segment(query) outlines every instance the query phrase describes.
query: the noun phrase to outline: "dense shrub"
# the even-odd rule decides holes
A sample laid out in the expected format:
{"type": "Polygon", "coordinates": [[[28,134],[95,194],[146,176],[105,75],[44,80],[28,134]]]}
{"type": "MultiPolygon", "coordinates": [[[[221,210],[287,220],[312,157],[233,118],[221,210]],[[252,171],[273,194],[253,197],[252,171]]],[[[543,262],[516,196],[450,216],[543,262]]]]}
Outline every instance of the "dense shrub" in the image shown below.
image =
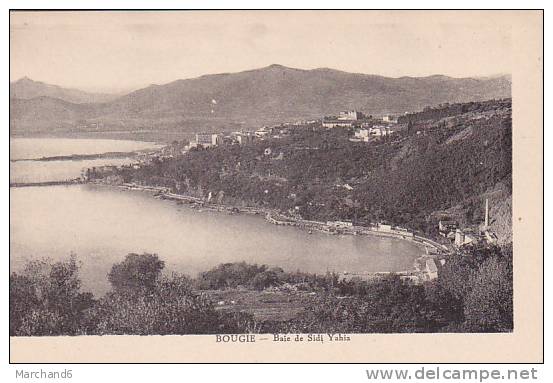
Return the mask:
{"type": "Polygon", "coordinates": [[[158,256],[154,254],[136,254],[132,253],[127,255],[123,262],[113,265],[111,270],[108,275],[108,279],[115,291],[125,292],[130,292],[144,289],[149,290],[153,289],[160,275],[161,271],[164,267],[164,262],[159,260],[158,256]]]}
{"type": "Polygon", "coordinates": [[[403,282],[399,276],[393,275],[370,281],[355,280],[345,281],[332,274],[321,276],[243,263],[226,263],[200,274],[196,280],[180,274],[162,275],[163,263],[155,254],[129,254],[121,263],[115,264],[109,274],[112,289],[104,296],[94,301],[92,294],[81,292],[78,274],[78,264],[74,258],[64,262],[33,261],[20,273],[10,274],[10,336],[100,334],[199,334],[255,332],[356,333],[447,332],[504,332],[513,330],[513,312],[512,255],[508,248],[503,252],[497,248],[476,248],[467,254],[451,256],[443,267],[437,280],[420,285],[403,282]],[[279,322],[267,320],[260,323],[248,312],[217,310],[203,289],[216,289],[221,290],[233,288],[261,290],[273,286],[280,286],[286,291],[290,288],[309,292],[303,311],[293,319],[279,322]]]}
{"type": "Polygon", "coordinates": [[[465,299],[464,309],[466,329],[470,331],[491,332],[498,332],[511,331],[513,328],[513,279],[512,268],[508,261],[498,257],[494,257],[487,260],[479,267],[478,271],[474,274],[469,282],[471,286],[470,292],[465,299]]]}
{"type": "Polygon", "coordinates": [[[278,276],[274,271],[263,271],[263,272],[256,274],[251,281],[250,285],[254,288],[258,290],[262,290],[268,287],[275,286],[281,283],[280,282],[278,276]]]}
{"type": "MultiPolygon", "coordinates": [[[[216,312],[211,301],[193,291],[192,282],[187,276],[174,274],[170,277],[162,277],[161,272],[165,264],[154,254],[129,254],[122,263],[113,265],[108,277],[114,289],[100,300],[94,309],[89,312],[91,321],[97,323],[96,330],[98,334],[135,334],[139,335],[158,334],[204,334],[225,332],[229,330],[243,332],[247,329],[247,317],[231,317],[216,312]]],[[[242,268],[234,268],[235,273],[229,273],[236,278],[242,268]]]]}
{"type": "Polygon", "coordinates": [[[240,262],[238,263],[228,263],[222,264],[206,272],[201,273],[198,279],[199,288],[204,289],[217,289],[234,288],[238,286],[246,286],[250,285],[256,275],[264,272],[268,269],[266,266],[250,265],[244,262],[240,262]]]}
{"type": "Polygon", "coordinates": [[[366,282],[366,293],[361,295],[339,296],[332,294],[322,294],[296,318],[280,326],[290,332],[341,333],[387,333],[410,332],[437,332],[441,325],[439,317],[431,308],[425,300],[424,289],[420,286],[412,286],[404,284],[396,275],[378,281],[366,282]]]}
{"type": "Polygon", "coordinates": [[[102,334],[135,334],[139,335],[158,334],[202,334],[220,332],[219,318],[209,300],[193,292],[190,288],[189,282],[186,278],[174,277],[170,279],[163,278],[148,290],[143,293],[134,294],[127,292],[114,291],[101,298],[91,315],[97,320],[97,333],[102,334]]]}
{"type": "Polygon", "coordinates": [[[473,248],[460,254],[450,257],[442,269],[437,282],[427,289],[427,299],[435,305],[437,309],[444,313],[444,319],[449,325],[444,329],[448,331],[489,332],[498,332],[513,331],[513,293],[512,254],[509,248],[503,251],[497,247],[486,247],[484,248],[473,248]]]}
{"type": "Polygon", "coordinates": [[[24,270],[20,273],[11,273],[10,278],[10,335],[19,335],[23,336],[36,335],[76,335],[82,332],[82,324],[85,310],[94,305],[92,294],[80,292],[80,281],[78,277],[79,266],[75,258],[71,257],[68,261],[52,262],[48,260],[33,261],[28,263],[24,270]]]}

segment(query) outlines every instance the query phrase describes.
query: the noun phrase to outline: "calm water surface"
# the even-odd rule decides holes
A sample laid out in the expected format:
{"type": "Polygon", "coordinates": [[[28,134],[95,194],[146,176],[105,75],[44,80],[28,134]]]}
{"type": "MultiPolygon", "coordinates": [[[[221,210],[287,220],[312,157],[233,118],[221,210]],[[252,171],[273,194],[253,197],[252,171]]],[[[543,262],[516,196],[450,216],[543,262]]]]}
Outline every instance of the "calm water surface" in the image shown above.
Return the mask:
{"type": "MultiPolygon", "coordinates": [[[[10,143],[10,160],[34,159],[57,156],[69,156],[75,154],[99,154],[111,152],[129,152],[147,149],[154,149],[161,146],[152,142],[99,139],[66,139],[44,138],[11,138],[10,143]]],[[[10,183],[61,181],[79,177],[84,168],[106,165],[121,165],[133,163],[133,158],[120,158],[114,159],[104,158],[89,160],[39,161],[24,161],[10,162],[10,183]]]]}
{"type": "Polygon", "coordinates": [[[110,152],[129,152],[160,147],[158,144],[151,142],[146,142],[123,140],[99,139],[52,138],[10,138],[10,159],[34,159],[43,157],[66,156],[74,154],[98,154],[110,152]]]}
{"type": "MultiPolygon", "coordinates": [[[[109,287],[106,275],[114,262],[120,262],[128,252],[156,252],[166,263],[166,270],[183,272],[193,276],[223,262],[243,261],[281,267],[290,271],[298,270],[320,273],[328,271],[396,271],[412,268],[414,258],[421,254],[422,250],[413,244],[402,240],[374,237],[332,236],[316,233],[312,234],[293,228],[270,225],[261,217],[192,210],[169,201],[157,200],[148,193],[93,185],[10,188],[10,265],[17,271],[29,260],[44,257],[64,259],[74,252],[82,262],[81,276],[84,288],[98,294],[104,293],[109,287]]],[[[21,170],[17,177],[33,178],[21,170]]]]}

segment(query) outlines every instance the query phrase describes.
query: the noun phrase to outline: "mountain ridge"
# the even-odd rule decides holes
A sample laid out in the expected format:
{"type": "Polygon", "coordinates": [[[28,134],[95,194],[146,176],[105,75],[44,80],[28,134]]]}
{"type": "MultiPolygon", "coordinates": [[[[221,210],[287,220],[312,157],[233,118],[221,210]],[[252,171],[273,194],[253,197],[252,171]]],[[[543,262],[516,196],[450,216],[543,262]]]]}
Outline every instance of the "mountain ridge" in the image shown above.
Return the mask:
{"type": "Polygon", "coordinates": [[[74,88],[67,88],[61,86],[33,80],[26,76],[25,76],[15,81],[10,82],[10,98],[29,99],[45,96],[56,98],[69,102],[76,103],[97,103],[110,101],[120,96],[121,95],[115,94],[88,92],[74,88]]]}
{"type": "Polygon", "coordinates": [[[86,125],[87,121],[100,122],[110,129],[144,129],[188,133],[200,130],[220,130],[232,127],[252,128],[257,126],[306,119],[314,119],[346,109],[356,109],[372,115],[399,114],[420,110],[426,106],[449,102],[462,102],[511,97],[511,80],[505,76],[490,78],[456,78],[440,75],[421,77],[405,77],[394,78],[368,74],[351,73],[329,68],[299,69],[274,64],[267,67],[232,73],[210,74],[188,79],[180,79],[161,85],[154,84],[106,101],[99,102],[62,104],[43,98],[27,98],[23,100],[10,88],[10,127],[13,132],[23,132],[27,130],[47,131],[55,127],[74,130],[86,125]],[[56,104],[54,110],[48,110],[48,105],[56,104]]]}

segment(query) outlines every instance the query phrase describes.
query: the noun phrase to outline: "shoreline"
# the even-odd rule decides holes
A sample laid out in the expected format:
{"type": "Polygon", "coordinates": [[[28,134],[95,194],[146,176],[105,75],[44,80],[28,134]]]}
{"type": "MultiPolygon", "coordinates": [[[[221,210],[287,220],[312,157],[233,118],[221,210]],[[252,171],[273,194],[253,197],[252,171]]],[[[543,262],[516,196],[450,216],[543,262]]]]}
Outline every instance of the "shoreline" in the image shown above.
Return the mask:
{"type": "Polygon", "coordinates": [[[432,279],[425,269],[425,262],[429,259],[437,260],[446,257],[450,252],[447,247],[427,238],[419,236],[402,228],[393,227],[384,231],[378,229],[378,225],[364,226],[353,226],[337,228],[324,222],[304,220],[285,216],[275,210],[252,207],[243,207],[221,204],[206,203],[202,198],[172,193],[165,187],[148,186],[129,183],[121,184],[110,184],[102,182],[83,182],[87,184],[114,187],[125,190],[132,190],[153,193],[153,197],[165,200],[174,201],[180,204],[187,204],[189,208],[201,211],[227,212],[229,214],[236,214],[263,215],[266,222],[279,226],[294,226],[303,231],[307,230],[310,234],[314,231],[329,235],[349,235],[372,236],[402,240],[410,242],[420,248],[424,248],[425,252],[415,258],[411,269],[391,272],[386,271],[370,272],[338,272],[339,277],[347,280],[358,278],[366,280],[377,279],[391,274],[398,275],[403,279],[416,284],[432,279]],[[282,219],[273,218],[275,216],[282,219]]]}
{"type": "Polygon", "coordinates": [[[330,225],[326,222],[298,219],[286,216],[281,213],[271,209],[252,207],[243,207],[230,205],[210,203],[206,203],[202,198],[172,193],[163,187],[145,186],[133,184],[124,184],[120,185],[111,185],[130,190],[148,191],[159,193],[156,197],[169,200],[200,204],[202,209],[217,211],[229,211],[237,213],[253,214],[258,215],[263,214],[266,221],[276,225],[293,226],[303,230],[314,230],[331,235],[372,235],[406,240],[419,245],[428,246],[440,251],[449,251],[446,247],[430,239],[416,235],[412,232],[392,226],[391,230],[379,230],[377,223],[370,226],[359,226],[339,227],[330,225]]]}
{"type": "Polygon", "coordinates": [[[141,155],[143,155],[152,151],[148,149],[142,149],[138,150],[126,152],[109,152],[93,154],[73,154],[67,155],[47,156],[35,158],[26,158],[10,159],[10,163],[19,162],[40,162],[63,161],[81,161],[85,160],[108,159],[135,158],[141,155]]]}
{"type": "Polygon", "coordinates": [[[357,226],[337,227],[336,224],[346,224],[340,221],[326,222],[304,220],[286,216],[272,209],[260,208],[248,206],[238,206],[210,203],[199,197],[171,193],[169,189],[165,187],[141,185],[130,183],[111,183],[95,181],[85,181],[81,179],[67,182],[47,182],[38,184],[20,185],[16,186],[53,186],[62,184],[102,186],[132,191],[148,192],[154,198],[173,201],[180,205],[186,205],[187,208],[201,211],[208,211],[231,214],[263,215],[264,221],[279,226],[293,226],[303,231],[308,231],[310,235],[314,232],[328,235],[369,236],[407,241],[421,249],[420,255],[414,257],[412,267],[406,270],[394,271],[376,271],[338,272],[337,274],[341,279],[349,280],[357,278],[363,280],[371,280],[381,278],[391,274],[399,275],[401,279],[417,284],[433,279],[426,268],[426,260],[440,261],[451,253],[448,248],[430,239],[419,236],[402,228],[394,227],[390,225],[383,225],[383,230],[377,223],[369,226],[357,226]]]}
{"type": "MultiPolygon", "coordinates": [[[[210,203],[199,197],[171,193],[168,188],[133,184],[111,184],[103,182],[85,181],[79,179],[37,182],[20,182],[10,183],[10,188],[68,185],[92,185],[114,187],[121,189],[155,193],[152,197],[189,204],[191,209],[224,212],[235,214],[264,215],[265,221],[278,226],[293,226],[302,230],[315,231],[329,235],[369,235],[405,240],[420,246],[429,247],[435,250],[442,255],[450,251],[447,247],[432,240],[415,234],[405,229],[392,226],[385,229],[379,229],[379,224],[372,224],[368,226],[338,226],[329,222],[316,221],[293,218],[271,209],[248,206],[240,206],[210,203]],[[281,219],[274,218],[276,216],[281,219]]],[[[334,223],[344,223],[339,220],[334,223]]]]}
{"type": "Polygon", "coordinates": [[[83,184],[87,184],[116,187],[121,189],[151,192],[155,193],[154,197],[157,198],[179,202],[185,202],[192,206],[192,208],[213,211],[259,215],[263,214],[266,221],[275,225],[289,226],[293,226],[303,230],[314,230],[331,235],[372,235],[405,240],[422,246],[429,247],[441,252],[448,252],[447,247],[427,238],[415,234],[405,229],[393,226],[386,230],[378,229],[378,224],[373,224],[370,226],[356,226],[342,227],[332,226],[327,222],[298,219],[286,216],[272,209],[261,208],[248,206],[239,206],[222,204],[210,203],[199,197],[172,193],[165,187],[141,185],[129,183],[119,184],[110,184],[102,182],[89,182],[83,182],[83,184]],[[281,219],[273,218],[276,216],[281,219]]]}

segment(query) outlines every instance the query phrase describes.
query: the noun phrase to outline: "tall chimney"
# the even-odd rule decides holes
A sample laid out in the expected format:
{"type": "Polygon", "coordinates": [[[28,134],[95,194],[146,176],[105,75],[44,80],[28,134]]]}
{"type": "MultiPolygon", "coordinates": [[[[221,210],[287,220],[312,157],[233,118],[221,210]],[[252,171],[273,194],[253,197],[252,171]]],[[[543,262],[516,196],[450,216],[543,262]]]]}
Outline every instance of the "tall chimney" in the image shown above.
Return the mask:
{"type": "Polygon", "coordinates": [[[489,205],[488,200],[486,197],[485,208],[485,227],[488,227],[489,225],[489,205]]]}

